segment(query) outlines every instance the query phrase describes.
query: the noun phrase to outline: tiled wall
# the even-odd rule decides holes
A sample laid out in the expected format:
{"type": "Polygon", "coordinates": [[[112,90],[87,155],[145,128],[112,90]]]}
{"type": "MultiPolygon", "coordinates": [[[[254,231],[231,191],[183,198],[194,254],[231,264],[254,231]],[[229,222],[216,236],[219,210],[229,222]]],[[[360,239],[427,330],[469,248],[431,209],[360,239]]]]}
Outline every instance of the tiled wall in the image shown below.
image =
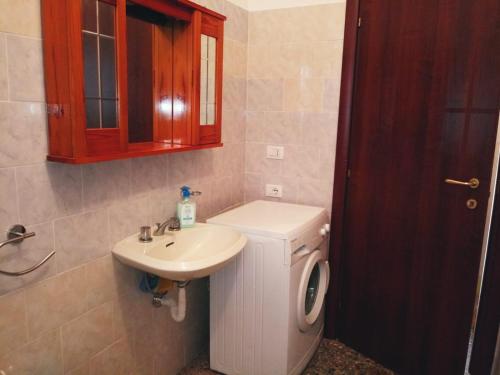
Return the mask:
{"type": "Polygon", "coordinates": [[[14,270],[31,265],[54,248],[58,254],[38,271],[20,278],[0,277],[0,373],[13,374],[174,374],[208,342],[208,293],[206,281],[193,282],[188,288],[188,316],[186,322],[178,324],[171,321],[168,309],[151,308],[151,298],[137,291],[137,273],[113,260],[109,252],[115,242],[137,231],[140,225],[163,220],[172,215],[180,186],[186,183],[203,192],[199,202],[200,215],[205,217],[243,201],[243,186],[246,89],[247,12],[223,0],[210,1],[210,5],[229,16],[226,26],[224,118],[223,135],[225,148],[150,158],[119,161],[82,166],[72,166],[45,162],[47,142],[40,21],[40,0],[1,0],[0,21],[0,229],[7,229],[11,224],[22,223],[38,234],[21,245],[1,248],[0,268],[14,270]]]}
{"type": "Polygon", "coordinates": [[[265,184],[278,184],[283,186],[283,198],[276,200],[322,206],[330,209],[331,205],[341,66],[345,9],[345,3],[332,4],[254,12],[249,13],[248,72],[245,184],[245,202],[264,198],[265,184]],[[283,160],[266,159],[266,145],[283,145],[285,149],[283,160]]]}

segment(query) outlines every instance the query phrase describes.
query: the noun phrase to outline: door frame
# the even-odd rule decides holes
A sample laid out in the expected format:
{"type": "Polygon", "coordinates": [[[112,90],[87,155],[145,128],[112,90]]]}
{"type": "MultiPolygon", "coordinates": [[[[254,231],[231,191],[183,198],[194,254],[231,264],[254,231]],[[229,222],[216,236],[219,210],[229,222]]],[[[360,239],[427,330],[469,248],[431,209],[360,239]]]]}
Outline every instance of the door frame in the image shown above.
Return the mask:
{"type": "Polygon", "coordinates": [[[333,193],[331,223],[331,238],[329,252],[329,256],[331,267],[331,275],[329,289],[326,299],[327,318],[325,322],[325,337],[334,339],[337,335],[335,327],[337,319],[340,299],[341,272],[342,248],[344,228],[345,204],[348,177],[349,155],[349,150],[353,100],[356,66],[357,44],[359,25],[358,27],[360,0],[346,0],[346,10],[343,51],[338,123],[333,193]]]}
{"type": "MultiPolygon", "coordinates": [[[[357,47],[358,33],[361,21],[359,17],[360,5],[361,0],[347,0],[346,5],[341,82],[339,102],[339,110],[335,165],[334,182],[331,217],[331,240],[329,246],[329,256],[331,267],[331,275],[326,302],[327,313],[325,321],[325,336],[332,339],[338,337],[337,325],[339,313],[342,276],[342,249],[344,229],[344,222],[346,207],[347,188],[349,169],[349,150],[351,130],[352,110],[354,94],[356,65],[357,61],[357,47]]],[[[500,201],[498,198],[494,203],[493,211],[500,210],[500,201]]],[[[490,226],[490,236],[495,232],[500,232],[500,228],[490,226]]],[[[486,303],[480,301],[479,310],[484,309],[486,303]]],[[[500,191],[500,184],[496,185],[497,196],[500,191]]],[[[498,129],[500,133],[500,124],[498,129]]]]}

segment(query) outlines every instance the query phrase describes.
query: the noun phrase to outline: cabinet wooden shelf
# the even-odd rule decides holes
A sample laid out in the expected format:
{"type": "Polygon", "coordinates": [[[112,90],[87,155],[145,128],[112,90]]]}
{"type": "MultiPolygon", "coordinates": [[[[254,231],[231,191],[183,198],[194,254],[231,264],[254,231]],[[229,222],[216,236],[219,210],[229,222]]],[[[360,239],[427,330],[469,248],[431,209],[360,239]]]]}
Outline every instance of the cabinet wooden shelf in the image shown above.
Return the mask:
{"type": "Polygon", "coordinates": [[[224,16],[186,0],[42,0],[44,58],[49,136],[49,161],[80,164],[193,150],[221,146],[223,48],[224,16]]]}

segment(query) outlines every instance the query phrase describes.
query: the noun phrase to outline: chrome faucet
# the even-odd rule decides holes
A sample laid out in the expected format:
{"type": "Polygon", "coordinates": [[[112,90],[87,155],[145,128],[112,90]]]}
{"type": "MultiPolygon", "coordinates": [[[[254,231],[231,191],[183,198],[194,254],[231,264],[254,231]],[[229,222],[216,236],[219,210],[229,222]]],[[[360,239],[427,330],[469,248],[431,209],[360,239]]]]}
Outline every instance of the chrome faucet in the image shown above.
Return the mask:
{"type": "Polygon", "coordinates": [[[179,219],[176,217],[172,217],[163,223],[158,223],[156,224],[156,228],[153,234],[153,236],[159,236],[164,235],[167,228],[168,228],[168,231],[179,231],[181,228],[179,219]]]}

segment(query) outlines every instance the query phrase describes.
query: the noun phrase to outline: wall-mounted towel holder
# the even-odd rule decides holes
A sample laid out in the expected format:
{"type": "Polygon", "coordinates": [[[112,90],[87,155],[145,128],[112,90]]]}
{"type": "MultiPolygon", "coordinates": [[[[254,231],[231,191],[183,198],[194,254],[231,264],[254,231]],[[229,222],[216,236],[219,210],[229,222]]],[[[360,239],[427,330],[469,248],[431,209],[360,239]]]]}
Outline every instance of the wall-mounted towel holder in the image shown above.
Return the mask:
{"type": "MultiPolygon", "coordinates": [[[[22,225],[17,224],[10,228],[7,234],[7,240],[0,243],[0,248],[1,248],[8,244],[12,244],[19,243],[23,241],[28,238],[34,237],[37,234],[34,232],[26,232],[26,228],[22,225]]],[[[21,276],[29,273],[34,271],[40,267],[48,261],[56,252],[52,251],[43,259],[39,262],[33,266],[27,269],[20,271],[15,272],[0,270],[0,274],[8,276],[21,276]]]]}

